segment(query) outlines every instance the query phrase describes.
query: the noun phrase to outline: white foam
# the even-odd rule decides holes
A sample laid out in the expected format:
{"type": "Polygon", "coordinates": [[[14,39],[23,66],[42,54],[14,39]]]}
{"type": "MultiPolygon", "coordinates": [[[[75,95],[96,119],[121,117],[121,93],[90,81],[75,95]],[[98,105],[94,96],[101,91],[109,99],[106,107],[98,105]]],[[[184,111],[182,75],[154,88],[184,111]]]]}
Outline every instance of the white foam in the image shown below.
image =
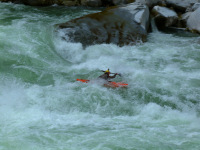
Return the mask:
{"type": "MultiPolygon", "coordinates": [[[[111,145],[115,148],[130,149],[137,147],[140,149],[147,149],[151,146],[161,148],[169,148],[168,145],[172,145],[172,148],[184,148],[184,142],[194,143],[200,138],[199,99],[199,86],[198,88],[199,75],[198,66],[199,62],[194,55],[198,54],[199,46],[195,43],[190,43],[194,38],[180,37],[171,34],[155,33],[150,34],[148,38],[148,42],[141,45],[119,47],[113,44],[103,44],[90,46],[83,50],[81,43],[71,43],[60,38],[59,35],[53,35],[51,31],[43,33],[48,30],[40,26],[47,20],[52,23],[47,16],[43,16],[41,20],[35,24],[33,23],[41,13],[32,17],[25,15],[23,19],[13,21],[11,25],[1,27],[3,33],[0,33],[0,37],[4,37],[8,34],[10,38],[6,39],[5,49],[0,52],[2,56],[9,56],[8,65],[13,59],[17,60],[17,64],[10,65],[8,69],[4,65],[0,77],[0,124],[1,128],[0,132],[3,136],[3,142],[8,143],[17,149],[41,149],[41,143],[48,149],[56,148],[61,149],[67,148],[72,149],[108,149],[107,145],[111,145]],[[83,77],[89,79],[95,79],[103,72],[97,71],[108,69],[112,72],[122,73],[122,77],[116,77],[117,81],[127,81],[130,86],[126,89],[114,89],[104,87],[94,80],[89,83],[76,82],[76,78],[83,77]],[[37,82],[28,82],[23,75],[17,73],[17,69],[24,69],[37,74],[38,78],[37,82]],[[30,61],[30,66],[26,66],[19,56],[27,56],[30,61]],[[50,78],[51,82],[46,85],[40,84],[43,74],[46,79],[50,78]],[[25,147],[16,146],[17,141],[25,143],[25,147]],[[32,23],[26,22],[29,17],[34,20],[32,23]],[[39,61],[39,63],[32,63],[32,61],[39,61]],[[13,33],[7,32],[11,29],[13,33]],[[46,74],[52,77],[45,77],[46,74]],[[20,28],[21,25],[26,28],[20,28]]],[[[63,20],[55,17],[56,23],[63,20]]]]}

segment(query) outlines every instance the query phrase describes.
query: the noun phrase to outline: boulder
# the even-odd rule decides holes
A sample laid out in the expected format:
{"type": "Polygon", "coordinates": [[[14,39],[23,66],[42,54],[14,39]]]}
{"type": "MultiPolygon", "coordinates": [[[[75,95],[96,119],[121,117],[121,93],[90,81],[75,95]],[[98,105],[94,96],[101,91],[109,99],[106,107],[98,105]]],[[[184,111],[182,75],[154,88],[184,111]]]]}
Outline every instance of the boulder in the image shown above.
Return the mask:
{"type": "Polygon", "coordinates": [[[139,3],[145,5],[149,6],[147,7],[152,7],[158,4],[163,2],[163,0],[137,0],[134,2],[139,3]]]}
{"type": "Polygon", "coordinates": [[[17,4],[21,4],[22,2],[22,0],[0,0],[0,2],[11,2],[17,4]]]}
{"type": "Polygon", "coordinates": [[[86,0],[86,6],[93,7],[98,7],[102,6],[102,4],[101,0],[86,0]]]}
{"type": "Polygon", "coordinates": [[[132,3],[125,6],[110,8],[102,12],[87,15],[80,18],[75,19],[62,24],[57,25],[59,30],[63,31],[65,35],[63,37],[64,39],[69,40],[73,42],[81,42],[84,47],[89,45],[107,43],[112,43],[116,44],[120,46],[131,44],[135,44],[139,41],[146,41],[147,33],[149,25],[149,8],[145,5],[139,5],[132,3]]]}
{"type": "Polygon", "coordinates": [[[171,26],[177,22],[178,18],[178,16],[176,12],[168,8],[159,6],[154,6],[152,10],[152,12],[151,12],[154,17],[155,22],[157,27],[160,29],[171,26]]]}
{"type": "Polygon", "coordinates": [[[114,4],[113,5],[113,0],[101,0],[102,4],[102,6],[107,6],[105,7],[109,6],[113,6],[114,4]]]}
{"type": "Polygon", "coordinates": [[[115,5],[125,4],[126,2],[126,0],[112,0],[112,3],[115,5]]]}
{"type": "Polygon", "coordinates": [[[193,12],[192,12],[187,21],[187,26],[189,30],[193,32],[197,32],[200,33],[200,6],[198,9],[193,12]]]}
{"type": "Polygon", "coordinates": [[[126,4],[136,1],[134,0],[112,0],[113,5],[117,5],[126,4]]]}
{"type": "Polygon", "coordinates": [[[192,12],[188,12],[183,14],[182,15],[181,19],[186,21],[186,23],[188,19],[192,12]]]}
{"type": "Polygon", "coordinates": [[[21,0],[23,4],[33,6],[46,6],[54,4],[54,0],[21,0]]]}
{"type": "Polygon", "coordinates": [[[131,3],[135,1],[136,0],[0,0],[0,2],[6,2],[21,3],[26,5],[37,6],[46,6],[54,4],[70,6],[75,6],[80,5],[92,7],[98,7],[107,6],[111,6],[125,4],[131,3]]]}
{"type": "Polygon", "coordinates": [[[200,3],[195,3],[192,7],[192,11],[194,11],[200,7],[200,3]]]}
{"type": "Polygon", "coordinates": [[[78,1],[76,0],[62,0],[62,5],[69,6],[74,6],[78,5],[78,1]]]}
{"type": "Polygon", "coordinates": [[[193,4],[198,2],[198,0],[165,0],[168,7],[173,7],[176,11],[185,12],[186,10],[186,9],[190,8],[193,4]]]}
{"type": "Polygon", "coordinates": [[[105,6],[116,6],[120,5],[127,4],[135,2],[135,0],[100,0],[102,1],[102,5],[105,6]]]}
{"type": "Polygon", "coordinates": [[[180,20],[179,18],[179,23],[177,27],[184,28],[188,27],[187,26],[187,21],[192,12],[187,12],[183,14],[182,13],[180,20]]]}

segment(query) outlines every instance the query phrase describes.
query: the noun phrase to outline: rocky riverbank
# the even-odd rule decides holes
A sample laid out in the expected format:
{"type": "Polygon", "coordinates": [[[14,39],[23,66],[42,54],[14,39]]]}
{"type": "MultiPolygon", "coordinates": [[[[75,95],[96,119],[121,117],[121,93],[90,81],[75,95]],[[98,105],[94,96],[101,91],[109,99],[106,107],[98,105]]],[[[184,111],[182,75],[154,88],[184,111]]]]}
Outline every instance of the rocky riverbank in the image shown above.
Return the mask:
{"type": "Polygon", "coordinates": [[[47,6],[55,4],[59,5],[72,6],[85,6],[94,7],[98,7],[113,6],[123,4],[127,4],[135,1],[133,0],[0,0],[0,1],[5,2],[11,2],[15,3],[28,5],[33,6],[47,6]]]}
{"type": "MultiPolygon", "coordinates": [[[[108,43],[112,43],[116,44],[120,46],[137,43],[139,41],[145,42],[148,32],[150,32],[152,28],[152,23],[154,23],[160,31],[161,30],[172,27],[174,28],[181,29],[197,33],[200,33],[200,0],[9,0],[16,3],[22,3],[27,5],[36,6],[45,6],[54,4],[70,6],[86,6],[95,7],[110,6],[103,11],[98,13],[92,14],[75,19],[62,24],[57,25],[58,30],[63,30],[64,34],[63,38],[75,42],[79,42],[83,44],[83,46],[88,46],[94,44],[108,43]]],[[[0,0],[4,2],[8,0],[0,0]]]]}
{"type": "Polygon", "coordinates": [[[79,42],[83,44],[83,46],[87,46],[95,44],[108,43],[112,43],[116,44],[120,46],[127,45],[132,45],[141,41],[145,43],[148,32],[150,32],[153,25],[150,23],[154,23],[160,31],[161,30],[172,27],[175,28],[200,33],[200,5],[197,0],[186,1],[182,0],[136,0],[135,2],[125,5],[121,5],[116,7],[112,7],[107,9],[102,12],[88,15],[83,17],[72,20],[62,24],[58,25],[60,31],[61,29],[65,34],[62,38],[75,42],[79,42]]]}

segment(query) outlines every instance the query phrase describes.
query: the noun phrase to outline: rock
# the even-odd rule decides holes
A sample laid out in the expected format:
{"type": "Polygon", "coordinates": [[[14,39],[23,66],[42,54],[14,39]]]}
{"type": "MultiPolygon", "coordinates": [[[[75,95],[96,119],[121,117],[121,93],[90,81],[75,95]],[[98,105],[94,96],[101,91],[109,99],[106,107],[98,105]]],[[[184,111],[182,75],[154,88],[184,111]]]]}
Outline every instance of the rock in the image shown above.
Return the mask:
{"type": "Polygon", "coordinates": [[[116,6],[120,5],[127,4],[135,2],[135,0],[101,0],[104,7],[105,6],[116,6]]]}
{"type": "Polygon", "coordinates": [[[113,5],[118,5],[130,3],[128,0],[112,0],[113,5]]]}
{"type": "Polygon", "coordinates": [[[54,1],[52,0],[53,1],[49,0],[21,0],[23,4],[33,6],[46,6],[54,4],[54,1]]]}
{"type": "Polygon", "coordinates": [[[121,46],[130,44],[134,44],[141,40],[142,42],[146,41],[147,32],[149,25],[149,10],[147,6],[143,5],[137,5],[131,2],[131,4],[124,6],[111,8],[99,13],[92,14],[79,18],[70,21],[59,25],[58,26],[61,31],[65,33],[64,39],[69,40],[73,42],[81,42],[84,47],[95,44],[109,43],[113,43],[121,46]]]}
{"type": "Polygon", "coordinates": [[[136,0],[136,3],[140,3],[141,4],[149,6],[147,7],[152,7],[158,4],[163,2],[163,0],[136,0]]]}
{"type": "Polygon", "coordinates": [[[22,4],[22,1],[20,0],[16,0],[14,1],[13,2],[13,3],[18,4],[22,4]]]}
{"type": "Polygon", "coordinates": [[[113,5],[113,0],[101,0],[102,4],[102,6],[107,6],[105,7],[109,6],[113,6],[114,4],[113,5]]]}
{"type": "Polygon", "coordinates": [[[74,6],[78,5],[78,1],[76,0],[62,0],[62,4],[66,6],[74,6]]]}
{"type": "Polygon", "coordinates": [[[190,8],[193,4],[198,2],[198,0],[165,0],[168,7],[172,7],[177,11],[185,12],[186,10],[186,9],[190,8]]]}
{"type": "Polygon", "coordinates": [[[116,5],[125,4],[125,0],[112,0],[113,4],[116,5]]]}
{"type": "Polygon", "coordinates": [[[102,6],[102,4],[101,0],[87,0],[86,2],[86,6],[94,7],[98,7],[102,6]]]}
{"type": "Polygon", "coordinates": [[[79,0],[81,1],[81,5],[85,6],[94,7],[109,6],[113,6],[114,5],[112,1],[113,0],[79,0]]]}
{"type": "Polygon", "coordinates": [[[200,6],[198,9],[193,12],[192,12],[187,21],[187,26],[189,30],[193,32],[197,32],[200,33],[200,6]]]}
{"type": "Polygon", "coordinates": [[[178,18],[178,16],[176,12],[168,8],[159,6],[154,6],[151,13],[153,14],[155,20],[156,26],[160,29],[171,26],[177,22],[178,18]]]}
{"type": "Polygon", "coordinates": [[[177,27],[182,28],[186,28],[187,26],[187,21],[192,12],[189,12],[182,14],[180,20],[179,21],[179,25],[178,23],[177,27]]]}
{"type": "Polygon", "coordinates": [[[11,2],[17,4],[21,4],[22,2],[22,0],[0,0],[0,2],[11,2]]]}
{"type": "Polygon", "coordinates": [[[134,2],[136,0],[0,0],[0,2],[6,2],[21,3],[26,5],[37,6],[46,6],[54,4],[70,6],[75,6],[79,5],[93,7],[94,7],[111,6],[123,4],[126,4],[134,2]]]}
{"type": "Polygon", "coordinates": [[[192,12],[188,12],[183,14],[182,15],[181,19],[186,21],[186,23],[188,19],[192,12]]]}
{"type": "Polygon", "coordinates": [[[192,11],[194,11],[200,7],[200,3],[195,3],[192,7],[192,11]]]}

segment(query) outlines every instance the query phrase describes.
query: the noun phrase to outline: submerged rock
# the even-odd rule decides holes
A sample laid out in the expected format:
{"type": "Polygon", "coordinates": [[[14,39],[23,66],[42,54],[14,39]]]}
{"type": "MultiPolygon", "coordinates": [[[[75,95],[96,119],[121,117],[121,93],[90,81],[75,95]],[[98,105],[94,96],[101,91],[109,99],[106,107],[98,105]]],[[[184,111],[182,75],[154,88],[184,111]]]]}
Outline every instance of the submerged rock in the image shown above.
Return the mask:
{"type": "Polygon", "coordinates": [[[92,14],[76,19],[70,21],[57,26],[65,32],[65,36],[62,38],[75,42],[81,42],[84,47],[95,44],[109,43],[113,43],[121,46],[130,44],[134,44],[139,41],[146,41],[147,32],[149,25],[149,8],[145,5],[137,5],[133,3],[125,6],[111,8],[99,13],[92,14]]]}
{"type": "Polygon", "coordinates": [[[198,9],[193,12],[192,12],[187,21],[187,25],[188,29],[194,32],[196,32],[200,33],[200,6],[198,9]]]}

